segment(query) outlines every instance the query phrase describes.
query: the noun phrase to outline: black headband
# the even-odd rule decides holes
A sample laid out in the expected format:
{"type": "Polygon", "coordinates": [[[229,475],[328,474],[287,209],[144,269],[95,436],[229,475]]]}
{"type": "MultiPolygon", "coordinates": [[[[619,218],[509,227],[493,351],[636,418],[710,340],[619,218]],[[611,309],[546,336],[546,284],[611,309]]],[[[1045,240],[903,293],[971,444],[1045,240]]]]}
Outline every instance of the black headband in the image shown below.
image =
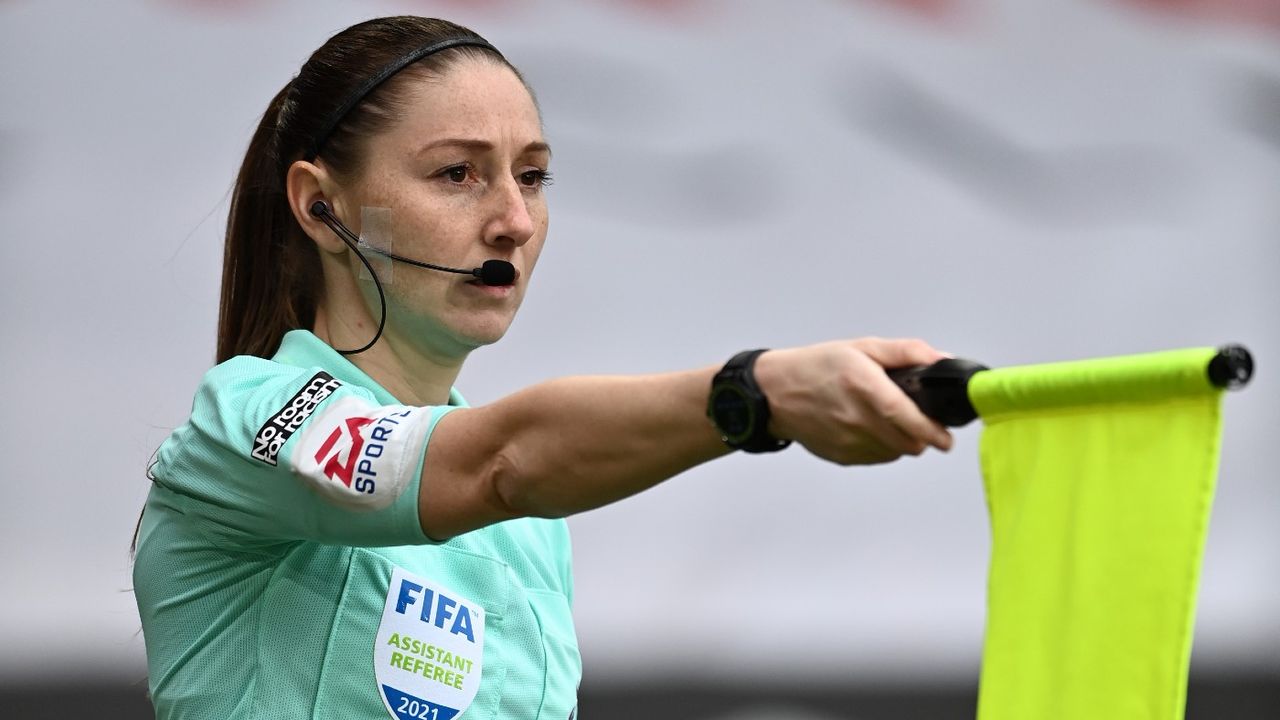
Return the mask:
{"type": "Polygon", "coordinates": [[[309,149],[304,157],[309,162],[316,158],[330,135],[346,115],[372,91],[395,74],[409,65],[428,56],[454,47],[469,46],[485,48],[502,57],[501,53],[484,39],[475,36],[449,38],[435,43],[417,48],[385,66],[362,85],[321,124],[322,129],[312,141],[309,149]]]}

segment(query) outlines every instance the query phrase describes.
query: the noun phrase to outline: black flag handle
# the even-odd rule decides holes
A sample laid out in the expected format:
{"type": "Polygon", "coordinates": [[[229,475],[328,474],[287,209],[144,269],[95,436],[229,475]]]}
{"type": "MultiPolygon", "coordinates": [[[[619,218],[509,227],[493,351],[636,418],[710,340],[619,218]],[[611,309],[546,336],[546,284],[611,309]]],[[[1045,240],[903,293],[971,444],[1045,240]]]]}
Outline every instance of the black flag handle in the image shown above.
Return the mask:
{"type": "MultiPolygon", "coordinates": [[[[949,357],[927,366],[916,366],[889,370],[888,375],[917,405],[927,415],[947,427],[962,427],[977,418],[977,412],[968,397],[967,386],[972,375],[990,368],[973,361],[949,357]]],[[[1209,363],[1207,369],[1208,378],[1214,386],[1227,389],[1238,389],[1248,383],[1253,374],[1254,362],[1248,350],[1240,345],[1233,344],[1221,347],[1209,363]]]]}
{"type": "Polygon", "coordinates": [[[989,368],[974,361],[956,358],[947,358],[927,366],[916,366],[889,370],[888,375],[917,405],[928,416],[949,427],[962,427],[977,418],[977,413],[968,397],[967,386],[969,380],[974,374],[989,368]]]}

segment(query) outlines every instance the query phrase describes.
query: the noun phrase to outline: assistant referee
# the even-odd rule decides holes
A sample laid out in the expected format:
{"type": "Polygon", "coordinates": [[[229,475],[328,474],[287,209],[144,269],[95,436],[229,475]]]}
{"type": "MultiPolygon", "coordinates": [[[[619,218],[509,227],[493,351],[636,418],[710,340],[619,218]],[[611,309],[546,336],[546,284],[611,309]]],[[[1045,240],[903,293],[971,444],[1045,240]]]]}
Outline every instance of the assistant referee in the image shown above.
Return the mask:
{"type": "Polygon", "coordinates": [[[617,501],[730,451],[769,452],[797,442],[819,457],[842,464],[875,463],[952,444],[947,431],[921,414],[885,375],[885,368],[932,363],[942,356],[921,341],[860,339],[783,350],[742,352],[723,364],[661,375],[565,378],[533,386],[484,407],[470,408],[453,384],[470,351],[501,339],[520,306],[546,236],[550,153],[533,98],[520,75],[495,48],[470,30],[441,20],[396,16],[361,23],[331,37],[272,100],[249,146],[235,187],[228,222],[216,364],[198,387],[190,418],[159,449],[139,530],[134,575],[157,718],[297,718],[569,718],[575,714],[581,665],[571,614],[573,584],[565,516],[617,501]],[[396,239],[395,247],[377,245],[374,221],[396,239]],[[370,262],[373,255],[396,265],[391,277],[370,262]]]}

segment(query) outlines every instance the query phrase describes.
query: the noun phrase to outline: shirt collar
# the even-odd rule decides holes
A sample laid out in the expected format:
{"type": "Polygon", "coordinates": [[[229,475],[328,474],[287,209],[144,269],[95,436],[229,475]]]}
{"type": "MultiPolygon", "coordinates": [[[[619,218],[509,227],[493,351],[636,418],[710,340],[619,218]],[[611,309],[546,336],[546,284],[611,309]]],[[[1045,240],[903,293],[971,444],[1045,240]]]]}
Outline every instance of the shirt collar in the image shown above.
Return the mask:
{"type": "MultiPolygon", "coordinates": [[[[272,359],[277,362],[302,368],[321,367],[340,381],[368,389],[381,404],[403,404],[358,367],[308,330],[295,328],[284,335],[279,349],[272,359]]],[[[451,387],[448,405],[452,406],[467,407],[467,403],[457,389],[451,387]]]]}

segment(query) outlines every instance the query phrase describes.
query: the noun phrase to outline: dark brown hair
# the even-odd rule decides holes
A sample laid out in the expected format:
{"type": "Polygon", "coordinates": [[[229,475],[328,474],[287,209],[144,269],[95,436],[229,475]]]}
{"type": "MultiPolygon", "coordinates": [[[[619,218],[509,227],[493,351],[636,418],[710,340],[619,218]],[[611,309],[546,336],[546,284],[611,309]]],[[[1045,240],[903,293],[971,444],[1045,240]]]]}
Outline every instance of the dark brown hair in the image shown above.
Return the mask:
{"type": "MultiPolygon", "coordinates": [[[[467,28],[442,20],[399,15],[362,22],[334,35],[309,58],[298,74],[271,101],[249,145],[233,190],[226,235],[216,357],[218,363],[237,355],[272,356],[287,330],[312,327],[321,286],[321,271],[318,251],[294,218],[285,196],[285,177],[290,164],[303,157],[322,132],[326,119],[379,70],[415,49],[449,38],[483,38],[467,28]]],[[[500,54],[483,47],[461,45],[423,58],[381,85],[347,113],[324,141],[321,158],[328,169],[340,177],[351,177],[360,171],[364,140],[395,122],[404,108],[406,76],[439,75],[464,56],[498,62],[520,75],[500,54]]]]}

